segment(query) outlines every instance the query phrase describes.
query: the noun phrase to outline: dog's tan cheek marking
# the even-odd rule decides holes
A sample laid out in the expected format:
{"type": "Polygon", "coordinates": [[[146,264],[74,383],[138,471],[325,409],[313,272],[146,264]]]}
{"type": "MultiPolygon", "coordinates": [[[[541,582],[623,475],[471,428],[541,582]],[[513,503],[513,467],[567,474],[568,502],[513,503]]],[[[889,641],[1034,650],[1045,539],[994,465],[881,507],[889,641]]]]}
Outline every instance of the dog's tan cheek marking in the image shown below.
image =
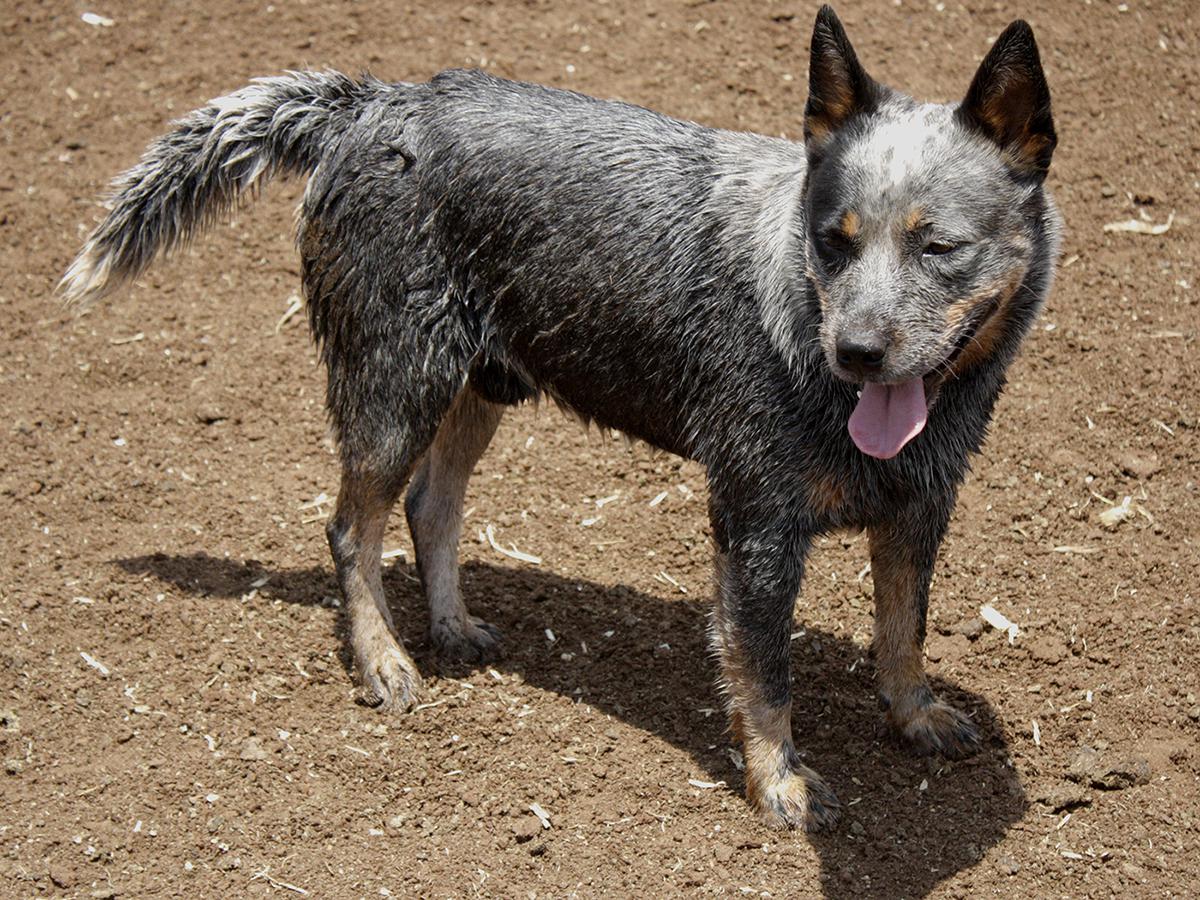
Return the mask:
{"type": "Polygon", "coordinates": [[[812,267],[808,266],[806,269],[806,275],[809,282],[813,287],[818,299],[819,307],[823,315],[827,312],[829,304],[829,298],[828,294],[821,285],[820,281],[812,267]]]}
{"type": "Polygon", "coordinates": [[[1011,308],[1011,301],[1020,284],[1021,273],[1015,273],[1005,280],[991,284],[985,289],[951,307],[947,314],[947,328],[944,340],[952,341],[964,318],[978,306],[996,301],[997,306],[954,362],[950,374],[956,377],[991,355],[1000,336],[1004,331],[1011,308]]]}

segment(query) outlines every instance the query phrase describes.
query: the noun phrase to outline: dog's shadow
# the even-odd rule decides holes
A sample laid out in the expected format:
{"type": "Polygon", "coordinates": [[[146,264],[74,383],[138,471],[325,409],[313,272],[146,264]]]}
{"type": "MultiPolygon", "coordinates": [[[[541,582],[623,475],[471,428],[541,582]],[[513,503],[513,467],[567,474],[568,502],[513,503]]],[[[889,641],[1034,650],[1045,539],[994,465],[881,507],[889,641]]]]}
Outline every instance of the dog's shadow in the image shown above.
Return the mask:
{"type": "MultiPolygon", "coordinates": [[[[915,759],[880,734],[871,666],[861,645],[824,631],[808,629],[793,642],[795,734],[808,764],[825,776],[845,804],[838,830],[811,838],[822,864],[821,886],[826,896],[920,897],[957,872],[975,864],[1026,811],[1027,802],[1000,726],[988,701],[945,680],[933,678],[935,691],[973,716],[984,737],[984,749],[973,759],[956,763],[915,759]]],[[[580,700],[688,751],[708,777],[744,793],[743,779],[733,760],[706,639],[707,603],[695,600],[667,602],[624,586],[606,587],[528,567],[517,569],[472,563],[462,567],[463,592],[472,611],[499,626],[505,632],[507,655],[495,668],[520,675],[527,684],[580,700]]],[[[175,556],[157,554],[117,561],[126,572],[154,576],[192,594],[235,599],[266,576],[259,592],[265,598],[306,605],[324,604],[338,592],[331,568],[282,570],[203,555],[175,556]]],[[[399,564],[386,568],[385,586],[405,641],[425,674],[438,671],[424,637],[424,602],[411,566],[399,564]]],[[[763,844],[781,839],[763,829],[763,844]]]]}

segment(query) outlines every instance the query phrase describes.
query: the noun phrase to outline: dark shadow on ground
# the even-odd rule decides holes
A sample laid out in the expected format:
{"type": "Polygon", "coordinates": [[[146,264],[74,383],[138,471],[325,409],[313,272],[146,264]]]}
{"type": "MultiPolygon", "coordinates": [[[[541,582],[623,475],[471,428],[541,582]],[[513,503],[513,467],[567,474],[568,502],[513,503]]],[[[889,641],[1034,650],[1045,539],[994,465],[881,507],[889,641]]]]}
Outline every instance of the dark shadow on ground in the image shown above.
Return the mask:
{"type": "MultiPolygon", "coordinates": [[[[1028,804],[1016,773],[1005,763],[1010,755],[994,712],[985,699],[943,679],[933,679],[936,692],[973,716],[984,737],[984,750],[973,759],[956,763],[913,758],[880,733],[871,666],[859,645],[818,629],[793,642],[794,731],[807,763],[824,775],[844,803],[843,819],[835,832],[811,838],[822,860],[822,889],[828,897],[920,897],[961,869],[974,865],[1024,814],[1028,804]]],[[[566,579],[540,569],[469,564],[463,567],[463,592],[473,612],[500,626],[507,638],[507,657],[495,666],[541,689],[578,699],[685,749],[710,776],[742,792],[742,779],[724,749],[728,744],[720,711],[696,728],[695,710],[720,707],[706,640],[706,602],[665,600],[628,588],[566,579]],[[581,652],[580,641],[588,644],[588,665],[561,661],[558,653],[546,653],[546,628],[553,629],[562,652],[581,652]]],[[[262,577],[269,579],[258,590],[262,598],[306,605],[327,604],[338,592],[331,568],[277,569],[253,560],[242,562],[203,555],[175,556],[158,554],[116,561],[126,572],[156,577],[194,595],[238,598],[262,577]]],[[[426,644],[424,605],[412,566],[398,564],[385,569],[385,585],[401,635],[426,676],[440,671],[426,644]]]]}

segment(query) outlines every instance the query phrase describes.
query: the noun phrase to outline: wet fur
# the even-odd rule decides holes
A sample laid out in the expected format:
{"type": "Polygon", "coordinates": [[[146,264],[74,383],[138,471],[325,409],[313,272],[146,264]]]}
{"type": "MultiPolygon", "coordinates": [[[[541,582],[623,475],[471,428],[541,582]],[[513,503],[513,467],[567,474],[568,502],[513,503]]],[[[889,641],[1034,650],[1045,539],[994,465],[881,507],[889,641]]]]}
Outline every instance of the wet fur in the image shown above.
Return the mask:
{"type": "MultiPolygon", "coordinates": [[[[877,598],[875,652],[886,719],[918,752],[969,753],[977,738],[967,718],[936,701],[926,685],[921,658],[930,576],[969,458],[982,444],[1006,371],[1047,293],[1057,249],[1057,218],[1043,185],[1047,135],[1007,129],[1005,115],[1023,115],[1020,99],[974,84],[978,110],[921,106],[866,77],[830,9],[817,16],[805,145],[677,121],[644,109],[469,71],[446,71],[425,84],[391,84],[304,72],[260,81],[189,115],[115,183],[113,207],[63,280],[67,297],[83,303],[116,288],[235,204],[267,174],[310,174],[298,234],[310,322],[328,372],[327,406],[339,441],[343,476],[328,535],[349,615],[351,644],[365,698],[386,708],[407,709],[420,686],[417,668],[395,635],[378,571],[384,522],[410,479],[406,509],[431,610],[432,641],[443,653],[483,661],[499,651],[499,633],[467,612],[458,590],[457,547],[466,481],[507,406],[543,394],[584,418],[705,465],[719,572],[712,631],[734,728],[745,741],[750,800],[770,824],[817,828],[835,820],[837,799],[819,777],[801,764],[790,732],[789,633],[807,551],[815,536],[840,528],[868,528],[877,598]],[[924,432],[891,461],[871,459],[853,447],[846,430],[858,386],[828,358],[839,324],[864,316],[894,331],[897,371],[928,371],[936,401],[924,432]],[[961,271],[938,278],[896,248],[940,207],[949,207],[982,244],[961,271]],[[915,140],[941,142],[984,179],[986,191],[970,195],[932,153],[891,184],[871,180],[896,170],[885,134],[903,120],[915,140]],[[861,249],[833,261],[819,246],[827,220],[861,249]],[[986,345],[963,327],[986,319],[986,345]]],[[[1037,62],[1028,27],[1000,38],[993,82],[1037,62]]]]}

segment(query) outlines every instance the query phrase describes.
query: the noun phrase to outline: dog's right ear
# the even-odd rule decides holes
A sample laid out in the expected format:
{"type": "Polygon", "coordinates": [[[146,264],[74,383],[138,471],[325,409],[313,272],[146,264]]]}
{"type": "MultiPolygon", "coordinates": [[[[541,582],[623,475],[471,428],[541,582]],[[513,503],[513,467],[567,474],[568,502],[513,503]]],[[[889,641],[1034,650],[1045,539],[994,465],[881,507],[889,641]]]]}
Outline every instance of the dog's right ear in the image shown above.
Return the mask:
{"type": "Polygon", "coordinates": [[[882,95],[881,86],[871,78],[861,65],[838,17],[829,5],[824,5],[817,14],[812,37],[810,59],[809,94],[805,111],[804,135],[810,158],[818,154],[823,145],[854,115],[875,111],[882,95]]]}

